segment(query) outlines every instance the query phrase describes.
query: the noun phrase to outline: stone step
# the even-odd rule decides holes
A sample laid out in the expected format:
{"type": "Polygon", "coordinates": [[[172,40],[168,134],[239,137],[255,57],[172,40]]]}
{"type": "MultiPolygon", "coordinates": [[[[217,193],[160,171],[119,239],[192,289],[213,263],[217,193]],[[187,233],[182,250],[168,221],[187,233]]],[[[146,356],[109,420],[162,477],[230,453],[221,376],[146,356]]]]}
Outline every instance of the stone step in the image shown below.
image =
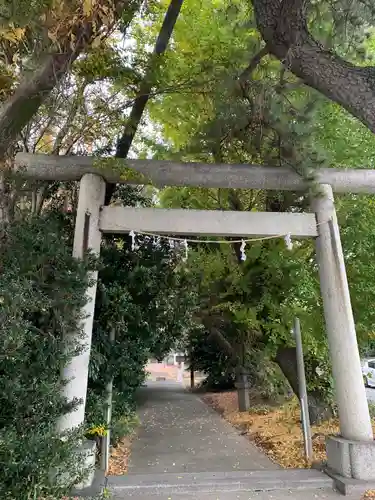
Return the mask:
{"type": "MultiPolygon", "coordinates": [[[[129,497],[132,500],[343,500],[342,495],[330,488],[323,488],[325,489],[295,490],[256,491],[225,492],[223,493],[213,492],[209,493],[203,492],[185,492],[171,496],[166,496],[161,493],[148,495],[148,493],[132,493],[129,495],[122,493],[116,493],[110,497],[113,500],[128,500],[129,497]]],[[[348,500],[359,500],[360,496],[356,495],[346,499],[348,500]]]]}
{"type": "Polygon", "coordinates": [[[165,498],[184,497],[189,498],[195,494],[203,494],[255,492],[278,490],[309,490],[330,489],[333,485],[333,480],[325,474],[317,470],[301,469],[286,469],[282,470],[236,471],[222,473],[195,473],[134,474],[122,476],[109,476],[107,486],[113,493],[115,499],[126,498],[130,496],[137,498],[145,498],[160,497],[165,498]]]}

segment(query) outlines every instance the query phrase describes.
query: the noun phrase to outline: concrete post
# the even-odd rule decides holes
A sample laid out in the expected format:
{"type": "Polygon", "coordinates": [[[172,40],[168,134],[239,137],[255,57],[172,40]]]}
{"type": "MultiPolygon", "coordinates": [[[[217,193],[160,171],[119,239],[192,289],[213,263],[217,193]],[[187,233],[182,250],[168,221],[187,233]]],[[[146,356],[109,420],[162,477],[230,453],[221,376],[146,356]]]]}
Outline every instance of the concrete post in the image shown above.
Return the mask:
{"type": "Polygon", "coordinates": [[[178,364],[177,381],[177,382],[182,384],[183,383],[184,371],[184,363],[183,361],[179,363],[178,364]]]}
{"type": "Polygon", "coordinates": [[[295,317],[293,329],[296,343],[296,355],[299,391],[299,396],[301,412],[301,416],[305,453],[306,460],[312,460],[313,456],[313,451],[311,431],[308,403],[306,380],[304,361],[302,337],[299,318],[295,317]]]}
{"type": "MultiPolygon", "coordinates": [[[[58,427],[61,432],[80,426],[84,422],[90,352],[97,283],[97,271],[89,272],[89,278],[92,284],[87,291],[88,301],[82,311],[83,320],[82,325],[83,335],[76,339],[72,336],[71,340],[78,342],[83,348],[80,354],[72,358],[62,371],[62,378],[66,383],[63,389],[63,394],[69,401],[76,399],[81,401],[75,410],[61,417],[58,427]]],[[[73,256],[81,259],[87,249],[91,249],[97,256],[100,252],[101,234],[99,230],[99,221],[100,207],[104,204],[105,190],[105,182],[102,177],[92,174],[86,174],[81,178],[73,248],[73,256]]]]}
{"type": "Polygon", "coordinates": [[[238,404],[239,412],[244,412],[249,411],[250,407],[250,397],[249,392],[250,386],[248,378],[248,373],[242,367],[237,374],[235,387],[237,388],[238,400],[238,404]]]}
{"type": "Polygon", "coordinates": [[[316,252],[324,310],[325,321],[331,358],[334,381],[339,414],[341,436],[346,439],[356,441],[373,441],[373,435],[365,389],[363,381],[355,327],[350,298],[344,259],[331,186],[322,184],[319,188],[320,192],[313,201],[313,208],[316,214],[319,235],[316,241],[316,252]]]}
{"type": "MultiPolygon", "coordinates": [[[[106,387],[106,399],[105,418],[107,429],[106,435],[102,437],[101,456],[101,468],[106,474],[108,470],[109,465],[110,451],[111,429],[112,411],[113,387],[113,377],[107,384],[106,387]]],[[[115,330],[113,327],[110,332],[109,340],[112,345],[112,347],[115,342],[115,330]]]]}
{"type": "Polygon", "coordinates": [[[195,389],[195,373],[193,364],[191,364],[190,367],[190,386],[191,390],[195,389]]]}

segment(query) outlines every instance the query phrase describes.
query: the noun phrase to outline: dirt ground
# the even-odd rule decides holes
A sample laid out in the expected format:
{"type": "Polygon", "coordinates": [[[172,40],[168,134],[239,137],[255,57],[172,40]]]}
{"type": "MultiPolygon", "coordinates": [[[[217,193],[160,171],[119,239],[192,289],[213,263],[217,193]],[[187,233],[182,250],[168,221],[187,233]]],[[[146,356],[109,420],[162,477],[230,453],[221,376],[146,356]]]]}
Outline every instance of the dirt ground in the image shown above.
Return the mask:
{"type": "MultiPolygon", "coordinates": [[[[262,404],[254,398],[251,411],[243,413],[238,412],[238,400],[236,391],[204,394],[202,397],[205,402],[217,411],[231,424],[242,431],[249,439],[275,462],[285,468],[306,468],[312,466],[304,458],[303,438],[301,429],[299,404],[296,398],[280,406],[272,407],[262,404]]],[[[339,433],[339,424],[337,420],[333,419],[319,426],[312,426],[313,446],[314,457],[312,462],[322,462],[326,460],[325,439],[327,435],[339,433]]],[[[375,498],[375,490],[366,492],[363,499],[375,498]]],[[[375,433],[375,421],[373,427],[375,433]]]]}

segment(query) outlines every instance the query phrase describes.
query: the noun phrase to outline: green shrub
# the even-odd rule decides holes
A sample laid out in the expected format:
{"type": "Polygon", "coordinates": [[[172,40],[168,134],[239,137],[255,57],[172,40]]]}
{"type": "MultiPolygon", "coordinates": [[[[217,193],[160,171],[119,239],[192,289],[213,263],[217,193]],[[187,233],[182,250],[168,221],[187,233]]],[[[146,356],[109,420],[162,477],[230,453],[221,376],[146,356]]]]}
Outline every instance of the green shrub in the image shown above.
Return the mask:
{"type": "Polygon", "coordinates": [[[116,445],[121,438],[128,435],[132,434],[139,424],[139,419],[134,413],[128,416],[123,416],[118,418],[114,420],[111,431],[111,444],[116,445]]]}
{"type": "Polygon", "coordinates": [[[208,341],[209,333],[201,327],[193,327],[189,333],[189,344],[188,348],[189,354],[189,364],[193,365],[195,370],[203,373],[206,377],[201,385],[203,390],[212,391],[216,391],[234,389],[235,385],[235,374],[233,364],[230,358],[215,341],[208,341]]]}
{"type": "Polygon", "coordinates": [[[249,411],[250,413],[258,415],[268,415],[271,411],[271,407],[266,405],[253,405],[249,411]]]}
{"type": "Polygon", "coordinates": [[[0,237],[0,393],[0,467],[1,471],[0,498],[20,500],[61,493],[65,490],[50,482],[50,472],[55,468],[64,471],[70,471],[73,477],[81,478],[80,464],[71,458],[76,436],[69,436],[63,443],[56,433],[56,424],[61,414],[70,408],[60,395],[61,384],[59,377],[61,367],[73,353],[64,347],[63,337],[66,332],[77,332],[81,308],[85,302],[85,291],[87,287],[87,265],[72,258],[70,231],[58,216],[50,214],[1,228],[0,237]]]}

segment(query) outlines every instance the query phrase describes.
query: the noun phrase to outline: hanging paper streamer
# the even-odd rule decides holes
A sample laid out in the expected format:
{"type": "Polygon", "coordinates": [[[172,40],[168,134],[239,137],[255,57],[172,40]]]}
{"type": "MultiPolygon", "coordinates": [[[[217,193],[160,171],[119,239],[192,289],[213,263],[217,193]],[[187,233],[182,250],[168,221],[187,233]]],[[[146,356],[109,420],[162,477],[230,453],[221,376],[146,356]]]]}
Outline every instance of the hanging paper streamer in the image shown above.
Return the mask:
{"type": "Polygon", "coordinates": [[[240,256],[241,260],[242,261],[246,261],[246,255],[245,251],[246,243],[243,239],[241,245],[240,249],[241,257],[240,256]]]}
{"type": "Polygon", "coordinates": [[[284,237],[286,245],[286,246],[288,250],[292,250],[293,248],[293,244],[291,238],[291,234],[289,233],[284,237]]]}
{"type": "Polygon", "coordinates": [[[131,230],[129,233],[129,235],[131,238],[132,239],[131,248],[132,251],[135,251],[136,247],[136,235],[134,231],[135,230],[131,230]]]}
{"type": "Polygon", "coordinates": [[[185,250],[185,254],[183,258],[181,259],[185,262],[187,261],[188,257],[188,243],[186,239],[185,239],[183,243],[183,245],[185,250]]]}

